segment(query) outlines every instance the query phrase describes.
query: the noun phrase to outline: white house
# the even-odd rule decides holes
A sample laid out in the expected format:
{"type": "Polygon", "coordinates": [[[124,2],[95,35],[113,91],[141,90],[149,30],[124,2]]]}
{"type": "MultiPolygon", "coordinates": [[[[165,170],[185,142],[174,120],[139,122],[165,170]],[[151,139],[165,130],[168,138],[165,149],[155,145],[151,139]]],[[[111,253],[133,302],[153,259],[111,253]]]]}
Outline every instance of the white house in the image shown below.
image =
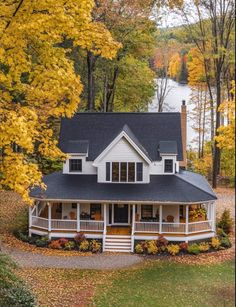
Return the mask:
{"type": "Polygon", "coordinates": [[[156,239],[161,233],[170,241],[189,241],[209,238],[215,235],[215,195],[205,178],[198,174],[193,173],[186,170],[186,107],[183,103],[181,113],[78,113],[71,119],[62,119],[59,144],[62,151],[68,154],[62,171],[45,176],[43,180],[47,187],[45,191],[38,188],[32,189],[31,196],[35,199],[35,204],[30,210],[30,223],[29,228],[30,234],[47,235],[52,238],[64,237],[73,238],[78,232],[82,232],[89,238],[103,239],[103,251],[119,251],[130,252],[134,250],[134,240],[143,240],[156,239]]]}

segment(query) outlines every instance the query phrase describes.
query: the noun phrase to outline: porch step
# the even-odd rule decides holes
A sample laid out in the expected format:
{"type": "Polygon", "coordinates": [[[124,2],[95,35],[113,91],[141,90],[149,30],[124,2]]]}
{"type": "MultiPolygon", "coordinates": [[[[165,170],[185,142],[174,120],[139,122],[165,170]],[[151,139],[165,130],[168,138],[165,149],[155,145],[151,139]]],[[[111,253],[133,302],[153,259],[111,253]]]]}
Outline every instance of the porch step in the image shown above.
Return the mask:
{"type": "Polygon", "coordinates": [[[107,252],[132,252],[132,245],[131,236],[123,235],[106,235],[104,243],[104,251],[107,252]]]}

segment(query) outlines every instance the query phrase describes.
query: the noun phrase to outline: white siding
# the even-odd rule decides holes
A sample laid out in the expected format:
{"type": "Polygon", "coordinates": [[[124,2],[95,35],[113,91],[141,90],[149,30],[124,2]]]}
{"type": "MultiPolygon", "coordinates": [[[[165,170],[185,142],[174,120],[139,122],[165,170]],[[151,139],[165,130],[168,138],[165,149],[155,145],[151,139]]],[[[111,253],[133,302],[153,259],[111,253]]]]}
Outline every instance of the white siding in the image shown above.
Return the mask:
{"type": "Polygon", "coordinates": [[[160,161],[156,161],[152,162],[151,166],[150,167],[150,175],[160,175],[165,174],[170,175],[175,173],[175,172],[175,168],[178,173],[179,171],[179,163],[180,162],[176,161],[176,157],[175,155],[171,156],[172,155],[165,155],[167,156],[162,156],[162,160],[160,161]],[[174,172],[172,173],[164,173],[164,163],[165,159],[173,159],[173,166],[174,164],[173,170],[174,172]],[[176,168],[175,166],[176,163],[176,168]]]}
{"type": "Polygon", "coordinates": [[[115,145],[111,149],[106,155],[107,156],[103,157],[98,166],[98,182],[105,182],[106,178],[106,162],[143,162],[143,182],[148,183],[149,181],[149,166],[137,152],[129,143],[128,141],[123,138],[115,145]]]}
{"type": "Polygon", "coordinates": [[[163,219],[167,222],[167,217],[168,215],[172,215],[174,218],[174,222],[177,223],[179,222],[179,206],[177,205],[163,205],[162,208],[162,215],[163,219]]]}
{"type": "Polygon", "coordinates": [[[96,167],[93,166],[93,162],[91,161],[86,161],[86,156],[72,155],[69,157],[76,159],[82,159],[82,172],[69,172],[69,159],[66,160],[63,166],[63,173],[66,174],[73,174],[71,175],[78,174],[87,174],[89,175],[98,173],[96,167]]]}
{"type": "Polygon", "coordinates": [[[75,217],[76,215],[77,209],[75,208],[74,210],[72,207],[72,203],[63,203],[62,206],[62,219],[67,218],[65,219],[70,219],[70,212],[75,212],[75,217]]]}

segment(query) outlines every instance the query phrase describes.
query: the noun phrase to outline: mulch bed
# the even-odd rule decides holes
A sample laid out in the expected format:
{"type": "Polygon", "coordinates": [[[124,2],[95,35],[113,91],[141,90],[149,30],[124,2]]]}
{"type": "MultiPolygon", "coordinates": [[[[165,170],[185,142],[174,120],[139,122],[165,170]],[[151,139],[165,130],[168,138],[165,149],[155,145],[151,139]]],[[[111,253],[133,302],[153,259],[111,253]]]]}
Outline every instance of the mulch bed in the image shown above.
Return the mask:
{"type": "Polygon", "coordinates": [[[33,253],[35,253],[50,256],[62,256],[66,257],[71,256],[93,256],[92,252],[80,252],[75,250],[69,251],[54,249],[39,247],[36,246],[22,241],[16,238],[14,235],[10,234],[5,234],[1,236],[1,240],[5,247],[12,249],[16,249],[33,253]]]}

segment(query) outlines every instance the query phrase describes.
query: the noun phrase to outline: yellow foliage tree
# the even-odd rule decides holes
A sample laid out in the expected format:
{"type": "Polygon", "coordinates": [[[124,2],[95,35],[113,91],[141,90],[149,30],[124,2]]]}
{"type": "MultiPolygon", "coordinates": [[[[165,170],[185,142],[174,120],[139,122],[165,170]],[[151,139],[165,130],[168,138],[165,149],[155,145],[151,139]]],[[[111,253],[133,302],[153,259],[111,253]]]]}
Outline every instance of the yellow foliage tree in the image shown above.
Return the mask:
{"type": "Polygon", "coordinates": [[[171,58],[170,61],[168,71],[169,76],[174,79],[176,79],[177,76],[180,70],[181,60],[179,53],[174,53],[171,58]]]}
{"type": "Polygon", "coordinates": [[[121,46],[118,42],[114,41],[110,33],[101,22],[92,22],[91,12],[94,5],[92,0],[67,1],[59,0],[21,0],[17,1],[7,0],[0,0],[0,10],[1,14],[0,25],[0,150],[1,157],[0,172],[0,187],[13,189],[21,194],[25,200],[30,202],[29,193],[30,186],[41,185],[42,175],[36,163],[32,159],[32,154],[36,151],[44,157],[57,158],[63,157],[53,137],[53,133],[50,123],[51,119],[67,116],[71,117],[77,109],[79,102],[79,97],[83,88],[79,76],[75,74],[73,64],[65,54],[69,51],[61,47],[65,39],[71,40],[75,46],[90,50],[95,54],[110,59],[114,57],[121,46]]]}
{"type": "Polygon", "coordinates": [[[227,149],[236,151],[235,150],[235,81],[233,81],[232,84],[232,91],[233,98],[230,100],[224,102],[220,104],[219,110],[224,118],[228,120],[226,125],[221,125],[218,129],[218,134],[215,138],[217,142],[217,146],[222,149],[227,149]]]}
{"type": "Polygon", "coordinates": [[[197,48],[191,48],[188,54],[187,69],[188,67],[188,83],[190,86],[199,85],[199,84],[204,82],[205,84],[205,77],[204,60],[202,55],[197,48]]]}

